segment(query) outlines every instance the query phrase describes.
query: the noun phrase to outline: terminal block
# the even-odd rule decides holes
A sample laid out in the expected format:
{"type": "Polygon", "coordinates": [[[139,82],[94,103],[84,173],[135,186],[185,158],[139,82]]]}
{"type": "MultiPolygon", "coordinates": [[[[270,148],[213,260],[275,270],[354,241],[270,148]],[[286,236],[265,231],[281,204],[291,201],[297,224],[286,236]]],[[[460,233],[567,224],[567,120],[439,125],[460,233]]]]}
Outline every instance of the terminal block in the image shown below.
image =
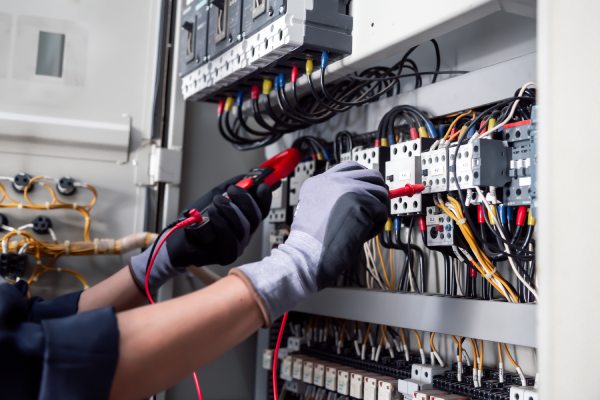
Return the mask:
{"type": "Polygon", "coordinates": [[[426,238],[428,247],[451,246],[455,245],[456,231],[456,226],[453,220],[438,208],[434,206],[426,208],[426,238]]]}
{"type": "Polygon", "coordinates": [[[484,139],[477,139],[472,142],[467,143],[460,146],[457,153],[455,145],[449,148],[449,190],[468,189],[477,186],[489,186],[502,187],[510,181],[508,174],[509,160],[509,150],[507,145],[503,142],[498,140],[484,139]],[[454,172],[456,172],[456,180],[454,172]]]}
{"type": "Polygon", "coordinates": [[[510,152],[510,158],[509,171],[510,183],[504,189],[504,203],[509,206],[531,205],[532,163],[532,154],[531,122],[527,120],[508,125],[503,128],[503,137],[509,146],[510,152]]]}
{"type": "Polygon", "coordinates": [[[267,217],[267,221],[270,223],[283,223],[287,221],[288,200],[289,190],[289,179],[285,177],[281,182],[278,188],[272,192],[272,197],[271,208],[267,217]]]}
{"type": "Polygon", "coordinates": [[[426,186],[426,188],[423,192],[424,194],[431,193],[436,193],[447,192],[449,187],[448,166],[448,148],[443,148],[422,153],[421,160],[422,178],[423,182],[426,186]]]}
{"type": "MultiPolygon", "coordinates": [[[[407,184],[423,184],[421,155],[423,151],[427,151],[433,143],[434,139],[424,139],[422,138],[396,144],[391,146],[390,151],[390,161],[385,163],[385,173],[386,183],[390,189],[394,189],[403,187],[407,184]]],[[[396,198],[391,200],[391,215],[403,215],[418,214],[423,212],[423,197],[421,193],[413,195],[409,198],[396,198]]]]}
{"type": "Polygon", "coordinates": [[[385,177],[385,169],[386,163],[390,158],[390,147],[373,147],[354,151],[352,153],[353,161],[354,161],[367,168],[377,170],[385,177]]]}
{"type": "Polygon", "coordinates": [[[318,161],[312,160],[299,163],[294,170],[294,175],[289,178],[289,206],[294,207],[298,205],[301,186],[307,179],[323,171],[325,164],[323,161],[318,161]]]}

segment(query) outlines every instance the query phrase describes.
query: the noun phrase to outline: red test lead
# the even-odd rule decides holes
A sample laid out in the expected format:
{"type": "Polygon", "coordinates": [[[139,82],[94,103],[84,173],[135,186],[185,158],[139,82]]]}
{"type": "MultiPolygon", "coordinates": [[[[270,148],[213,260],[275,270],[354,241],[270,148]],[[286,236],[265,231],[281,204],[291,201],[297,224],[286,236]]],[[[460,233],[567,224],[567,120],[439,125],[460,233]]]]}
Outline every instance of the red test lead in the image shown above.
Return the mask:
{"type": "Polygon", "coordinates": [[[410,197],[416,194],[420,193],[425,189],[425,185],[421,184],[407,184],[403,187],[399,188],[390,190],[389,195],[390,193],[390,199],[401,197],[410,197]]]}

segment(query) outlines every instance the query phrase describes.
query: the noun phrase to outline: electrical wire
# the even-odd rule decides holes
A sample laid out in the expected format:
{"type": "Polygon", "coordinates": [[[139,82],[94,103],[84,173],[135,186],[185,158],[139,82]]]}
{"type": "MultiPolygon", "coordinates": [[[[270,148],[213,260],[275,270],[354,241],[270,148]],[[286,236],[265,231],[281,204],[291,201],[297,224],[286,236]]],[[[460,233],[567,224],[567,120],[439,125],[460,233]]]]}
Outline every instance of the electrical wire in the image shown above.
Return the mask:
{"type": "Polygon", "coordinates": [[[274,400],[279,400],[278,390],[277,379],[277,374],[278,356],[284,333],[286,324],[288,317],[288,312],[285,312],[283,315],[277,338],[276,344],[273,355],[272,366],[272,381],[274,400]]]}

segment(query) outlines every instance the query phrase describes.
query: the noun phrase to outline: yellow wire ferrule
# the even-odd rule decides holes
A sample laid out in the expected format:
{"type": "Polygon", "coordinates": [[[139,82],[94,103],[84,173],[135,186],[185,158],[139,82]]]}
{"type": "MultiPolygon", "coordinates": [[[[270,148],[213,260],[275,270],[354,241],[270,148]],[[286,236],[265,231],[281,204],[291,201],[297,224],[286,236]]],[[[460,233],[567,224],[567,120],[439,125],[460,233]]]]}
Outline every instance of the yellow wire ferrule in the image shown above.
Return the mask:
{"type": "Polygon", "coordinates": [[[534,226],[536,224],[536,220],[531,209],[530,209],[528,213],[527,224],[531,226],[534,226]]]}
{"type": "Polygon", "coordinates": [[[388,144],[388,139],[384,137],[382,139],[381,137],[381,141],[380,143],[381,147],[388,147],[389,143],[388,144]]]}
{"type": "Polygon", "coordinates": [[[419,137],[422,138],[428,138],[429,136],[427,132],[425,127],[423,126],[419,126],[418,129],[419,137]]]}
{"type": "Polygon", "coordinates": [[[272,81],[268,79],[264,79],[262,85],[262,94],[267,95],[269,95],[272,90],[273,86],[273,82],[272,81]]]}
{"type": "Polygon", "coordinates": [[[384,226],[384,230],[387,231],[391,231],[393,226],[392,219],[390,218],[388,218],[384,226]]]}
{"type": "Polygon", "coordinates": [[[313,74],[312,73],[314,69],[314,63],[312,58],[307,58],[305,66],[305,70],[307,75],[313,74]]]}
{"type": "Polygon", "coordinates": [[[231,110],[234,103],[235,102],[235,98],[233,97],[228,97],[225,102],[224,110],[227,112],[228,112],[231,110]]]}

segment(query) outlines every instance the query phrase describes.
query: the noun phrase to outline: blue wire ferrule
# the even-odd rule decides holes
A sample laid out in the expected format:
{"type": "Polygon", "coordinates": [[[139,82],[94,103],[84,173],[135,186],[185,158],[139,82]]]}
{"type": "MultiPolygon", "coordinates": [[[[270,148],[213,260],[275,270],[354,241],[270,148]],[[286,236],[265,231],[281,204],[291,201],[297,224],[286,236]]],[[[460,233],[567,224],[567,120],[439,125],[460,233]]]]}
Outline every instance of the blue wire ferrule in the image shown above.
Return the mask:
{"type": "Polygon", "coordinates": [[[497,207],[497,209],[499,216],[501,224],[502,225],[506,225],[507,219],[507,207],[503,204],[499,204],[497,207]]]}
{"type": "Polygon", "coordinates": [[[321,57],[321,62],[320,66],[323,71],[326,67],[328,63],[328,53],[327,51],[323,51],[321,57]]]}
{"type": "Polygon", "coordinates": [[[277,76],[276,81],[276,86],[277,84],[276,90],[285,88],[285,74],[283,73],[279,73],[277,76]]]}
{"type": "Polygon", "coordinates": [[[239,91],[236,98],[236,106],[241,107],[243,103],[244,99],[244,95],[243,91],[239,91]]]}
{"type": "Polygon", "coordinates": [[[389,145],[395,144],[395,137],[393,133],[390,133],[386,136],[388,136],[388,139],[389,145]]]}
{"type": "Polygon", "coordinates": [[[434,138],[438,138],[438,133],[434,126],[432,122],[428,120],[426,120],[426,128],[430,137],[434,138]]]}
{"type": "Polygon", "coordinates": [[[471,127],[467,132],[467,138],[471,138],[474,135],[475,131],[475,127],[471,127]]]}
{"type": "Polygon", "coordinates": [[[399,232],[401,228],[401,219],[399,217],[395,217],[393,221],[393,227],[394,231],[399,232]]]}
{"type": "Polygon", "coordinates": [[[507,221],[512,221],[513,219],[513,207],[506,206],[506,217],[507,221]]]}

